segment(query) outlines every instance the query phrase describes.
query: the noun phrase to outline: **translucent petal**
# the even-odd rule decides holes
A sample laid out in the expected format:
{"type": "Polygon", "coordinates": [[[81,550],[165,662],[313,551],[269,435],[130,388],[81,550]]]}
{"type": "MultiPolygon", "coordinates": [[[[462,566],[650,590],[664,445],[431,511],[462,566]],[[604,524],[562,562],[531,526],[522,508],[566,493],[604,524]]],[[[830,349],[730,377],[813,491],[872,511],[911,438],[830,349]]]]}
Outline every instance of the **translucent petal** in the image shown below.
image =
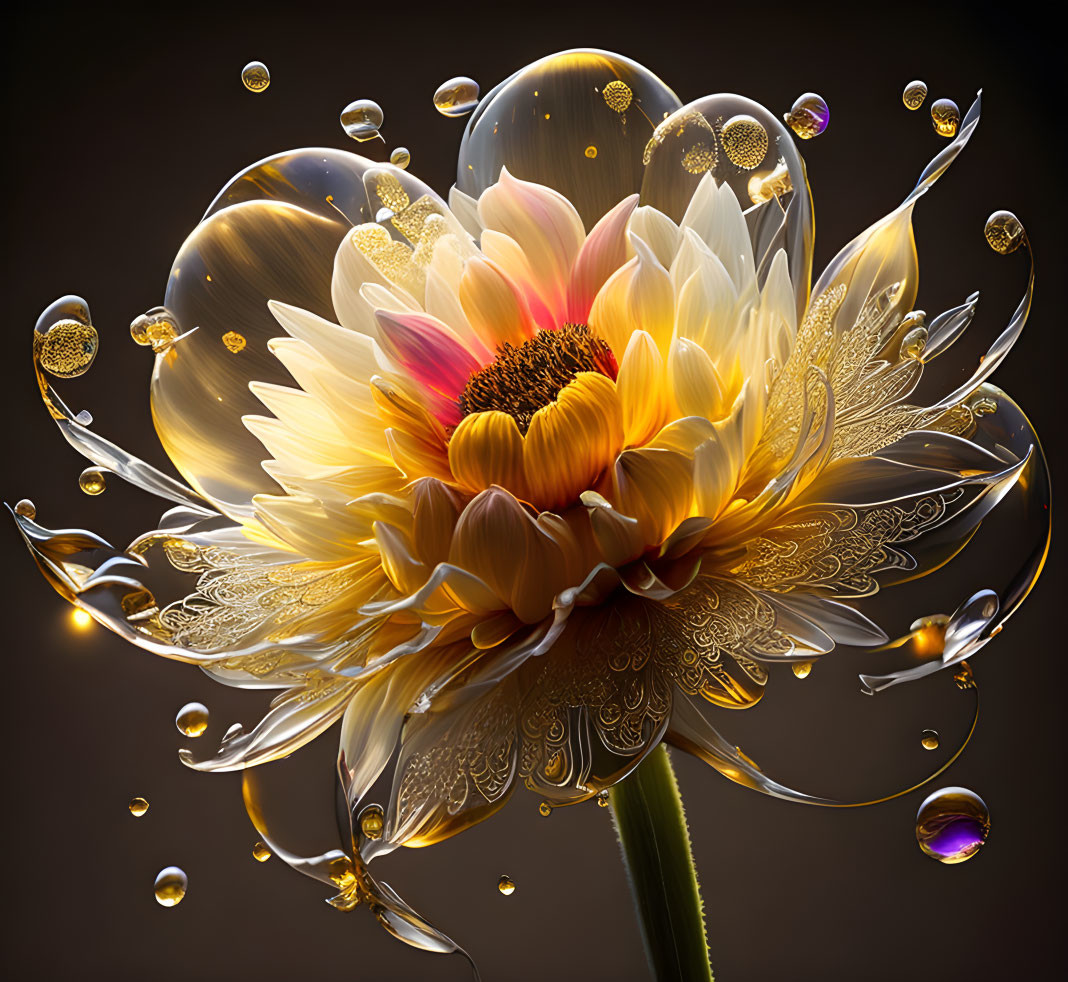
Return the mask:
{"type": "Polygon", "coordinates": [[[639,190],[642,179],[642,153],[656,125],[681,105],[675,94],[645,68],[619,55],[592,49],[575,49],[543,58],[506,79],[485,96],[467,124],[459,155],[457,188],[475,198],[497,181],[503,166],[518,178],[548,186],[562,193],[577,208],[588,232],[600,218],[626,196],[639,190]]]}
{"type": "Polygon", "coordinates": [[[756,102],[731,93],[704,96],[679,109],[658,125],[645,151],[646,167],[641,186],[641,204],[652,206],[679,223],[704,174],[711,174],[717,185],[729,185],[745,212],[759,283],[763,284],[777,249],[786,249],[799,321],[807,304],[811,274],[814,228],[811,197],[804,162],[790,133],[781,120],[756,102]],[[765,156],[751,167],[736,166],[723,150],[721,131],[724,122],[740,114],[753,118],[764,128],[768,138],[765,156]],[[777,194],[755,204],[750,192],[750,181],[770,180],[777,174],[777,194]]]}

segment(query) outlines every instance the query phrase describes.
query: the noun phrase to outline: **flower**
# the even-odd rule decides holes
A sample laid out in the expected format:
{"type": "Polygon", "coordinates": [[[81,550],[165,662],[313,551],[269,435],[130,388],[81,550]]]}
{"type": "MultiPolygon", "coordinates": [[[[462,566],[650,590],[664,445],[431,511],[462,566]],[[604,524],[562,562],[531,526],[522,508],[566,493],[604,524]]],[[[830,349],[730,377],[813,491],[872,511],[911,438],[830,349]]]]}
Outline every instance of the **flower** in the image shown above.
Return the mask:
{"type": "MultiPolygon", "coordinates": [[[[685,106],[641,66],[601,52],[569,52],[529,66],[489,95],[469,123],[449,204],[408,173],[336,150],[294,151],[254,165],[226,186],[174,261],[162,322],[199,329],[161,334],[153,380],[153,412],[163,444],[188,484],[173,480],[107,442],[64,406],[41,373],[44,345],[89,320],[44,318],[35,350],[44,398],[67,439],[94,462],[178,504],[123,552],[87,532],[51,532],[25,515],[15,517],[42,569],[60,592],[142,648],[196,664],[225,684],[279,690],[268,712],[251,732],[231,731],[213,757],[182,760],[201,771],[246,768],[288,757],[340,719],[339,769],[354,826],[352,840],[316,857],[295,856],[264,816],[262,778],[246,770],[246,800],[261,832],[279,854],[340,888],[339,907],[367,898],[389,929],[429,945],[451,945],[366,870],[369,859],[398,846],[431,845],[491,815],[520,782],[554,805],[589,799],[628,775],[662,739],[694,752],[733,780],[781,797],[817,800],[773,781],[717,732],[712,708],[750,708],[763,695],[770,663],[812,661],[838,646],[883,646],[889,636],[861,607],[882,586],[940,570],[1010,492],[1038,506],[1049,489],[1037,437],[1014,402],[986,381],[1024,326],[1032,282],[1011,321],[968,382],[912,403],[923,374],[969,325],[977,297],[929,321],[919,311],[911,211],[967,142],[979,119],[979,101],[900,207],[844,247],[810,289],[812,218],[804,165],[779,119],[740,96],[710,96],[685,106]],[[737,162],[717,134],[722,119],[744,113],[764,135],[762,156],[737,162]],[[197,578],[190,594],[162,604],[144,582],[156,557],[197,578]],[[375,834],[361,834],[360,809],[396,751],[391,799],[375,834]],[[494,140],[540,78],[548,101],[494,140]],[[546,134],[539,124],[569,107],[575,118],[546,134]]],[[[959,663],[992,638],[1038,577],[1048,542],[1048,511],[1037,519],[1035,545],[1002,586],[970,594],[946,622],[941,658],[863,680],[871,691],[959,663]]]]}

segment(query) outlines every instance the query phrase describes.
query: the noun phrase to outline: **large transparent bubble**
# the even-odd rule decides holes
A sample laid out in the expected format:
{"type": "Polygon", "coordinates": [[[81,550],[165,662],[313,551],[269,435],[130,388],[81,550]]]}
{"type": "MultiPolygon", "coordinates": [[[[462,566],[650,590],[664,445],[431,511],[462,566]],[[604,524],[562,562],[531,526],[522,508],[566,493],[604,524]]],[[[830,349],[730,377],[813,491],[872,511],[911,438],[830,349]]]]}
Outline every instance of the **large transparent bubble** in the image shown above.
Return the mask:
{"type": "Polygon", "coordinates": [[[781,120],[755,101],[733,94],[715,94],[696,99],[659,123],[643,150],[644,176],[641,185],[641,204],[653,206],[679,223],[696,187],[705,173],[711,173],[717,183],[731,186],[746,215],[761,284],[777,249],[786,249],[800,320],[807,302],[811,273],[814,228],[811,197],[804,162],[788,129],[781,120]]]}
{"type": "Polygon", "coordinates": [[[640,190],[643,169],[642,155],[656,125],[680,107],[680,100],[662,81],[637,63],[609,52],[587,49],[561,52],[531,64],[495,87],[481,102],[468,123],[459,154],[457,188],[476,198],[498,179],[502,165],[519,178],[551,186],[571,200],[588,228],[623,198],[640,190]]]}

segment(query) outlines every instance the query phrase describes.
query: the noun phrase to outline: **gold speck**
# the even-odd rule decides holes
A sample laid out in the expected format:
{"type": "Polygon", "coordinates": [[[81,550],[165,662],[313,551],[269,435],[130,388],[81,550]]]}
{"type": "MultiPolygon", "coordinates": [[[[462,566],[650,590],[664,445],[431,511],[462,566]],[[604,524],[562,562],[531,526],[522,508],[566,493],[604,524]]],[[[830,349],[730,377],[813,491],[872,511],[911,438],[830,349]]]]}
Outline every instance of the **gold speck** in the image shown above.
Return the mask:
{"type": "Polygon", "coordinates": [[[246,346],[246,340],[244,336],[234,331],[229,331],[222,336],[221,340],[225,347],[231,352],[236,354],[242,351],[246,346]]]}
{"type": "Polygon", "coordinates": [[[625,83],[617,79],[608,83],[604,88],[602,95],[609,108],[618,113],[624,113],[631,103],[633,98],[632,89],[625,83]]]}
{"type": "Polygon", "coordinates": [[[598,153],[597,147],[594,145],[588,145],[585,150],[584,153],[587,158],[592,159],[596,158],[598,153]]]}

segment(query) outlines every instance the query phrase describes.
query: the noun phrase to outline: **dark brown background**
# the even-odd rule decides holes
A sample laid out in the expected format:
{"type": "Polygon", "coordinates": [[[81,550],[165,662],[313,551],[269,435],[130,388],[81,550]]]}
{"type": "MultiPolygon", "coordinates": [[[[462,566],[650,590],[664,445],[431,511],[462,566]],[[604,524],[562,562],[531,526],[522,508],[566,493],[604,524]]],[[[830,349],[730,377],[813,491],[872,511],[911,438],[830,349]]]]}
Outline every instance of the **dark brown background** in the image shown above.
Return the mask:
{"type": "MultiPolygon", "coordinates": [[[[898,202],[939,145],[925,114],[904,111],[899,91],[914,76],[967,107],[976,88],[985,87],[985,117],[970,147],[918,211],[922,308],[937,312],[979,287],[985,292],[975,330],[989,340],[1006,320],[1024,284],[1024,258],[997,258],[981,240],[982,221],[993,208],[1012,207],[1026,222],[1039,264],[1038,298],[1025,337],[995,379],[1029,410],[1057,475],[1063,476],[1064,188],[1062,55],[1025,3],[956,11],[874,2],[844,8],[652,4],[524,5],[511,12],[448,4],[426,12],[401,3],[338,6],[296,2],[196,9],[187,5],[133,16],[34,3],[5,23],[3,342],[5,446],[0,495],[9,502],[31,495],[46,526],[88,526],[121,543],[154,524],[161,505],[120,486],[93,500],[76,490],[80,461],[53,430],[34,390],[28,337],[40,309],[65,291],[86,296],[102,336],[102,352],[88,377],[60,387],[73,408],[91,407],[102,433],[162,465],[148,416],[149,354],[128,340],[129,319],[160,301],[171,258],[221,184],[244,165],[278,150],[310,144],[352,148],[336,122],[348,100],[371,96],[385,106],[387,143],[412,149],[412,170],[442,192],[450,185],[463,124],[439,117],[429,101],[436,84],[453,74],[473,74],[486,90],[515,68],[551,51],[584,44],[617,50],[647,64],[687,100],[710,91],[737,90],[781,112],[805,88],[822,92],[832,109],[829,132],[804,146],[817,209],[817,270],[847,240],[898,202]],[[271,89],[254,97],[237,80],[241,65],[255,57],[271,67],[271,89]]],[[[14,979],[466,979],[463,963],[414,952],[387,938],[361,910],[346,916],[322,904],[323,891],[276,860],[256,865],[236,775],[197,775],[178,764],[174,711],[190,698],[212,706],[214,741],[232,720],[255,721],[260,699],[214,685],[194,668],[156,660],[96,628],[77,634],[9,528],[4,529],[5,744],[2,968],[14,979]],[[190,873],[190,895],[169,911],[151,899],[155,871],[176,862],[190,873]],[[134,793],[151,799],[149,815],[134,821],[124,807],[134,793]]],[[[867,809],[833,811],[786,804],[734,787],[694,760],[676,756],[702,876],[716,976],[725,982],[777,979],[1016,979],[1061,974],[1064,858],[1062,569],[1055,550],[1044,578],[1010,628],[975,660],[984,712],[973,744],[939,783],[972,786],[992,807],[993,833],[981,856],[959,867],[941,867],[917,851],[911,825],[922,791],[867,809]]],[[[487,980],[645,979],[643,959],[607,813],[590,805],[540,819],[532,796],[520,792],[500,817],[439,847],[386,858],[381,868],[400,891],[472,950],[487,980]],[[494,889],[503,870],[520,884],[509,900],[494,889]]],[[[774,692],[745,719],[746,749],[781,757],[789,778],[816,792],[873,791],[932,766],[917,734],[945,713],[944,735],[961,731],[960,707],[939,679],[925,696],[863,698],[854,681],[834,691],[818,682],[822,665],[805,684],[779,675],[774,692]],[[865,737],[865,714],[875,704],[893,722],[865,737]]],[[[958,561],[997,564],[997,546],[958,561]]]]}

